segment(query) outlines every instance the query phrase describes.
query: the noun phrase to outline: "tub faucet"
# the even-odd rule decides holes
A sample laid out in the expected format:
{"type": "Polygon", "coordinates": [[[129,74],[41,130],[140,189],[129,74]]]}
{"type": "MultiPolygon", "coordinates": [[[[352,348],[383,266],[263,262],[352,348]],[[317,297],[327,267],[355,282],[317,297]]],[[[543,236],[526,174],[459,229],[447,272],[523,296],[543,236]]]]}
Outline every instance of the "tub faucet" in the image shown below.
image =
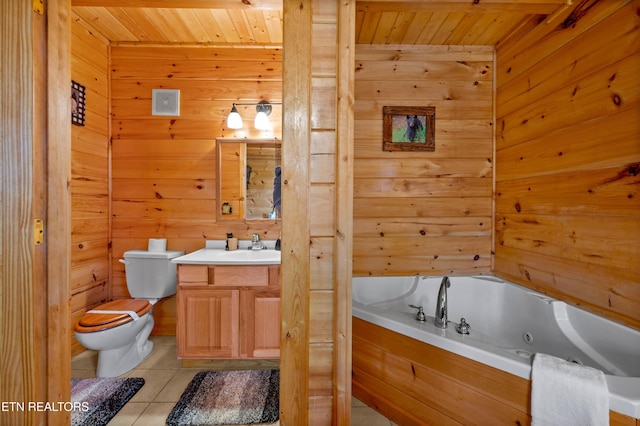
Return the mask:
{"type": "Polygon", "coordinates": [[[436,310],[435,317],[435,323],[436,327],[444,329],[447,328],[447,288],[450,287],[450,282],[449,278],[445,276],[442,281],[440,287],[438,294],[436,310]]]}

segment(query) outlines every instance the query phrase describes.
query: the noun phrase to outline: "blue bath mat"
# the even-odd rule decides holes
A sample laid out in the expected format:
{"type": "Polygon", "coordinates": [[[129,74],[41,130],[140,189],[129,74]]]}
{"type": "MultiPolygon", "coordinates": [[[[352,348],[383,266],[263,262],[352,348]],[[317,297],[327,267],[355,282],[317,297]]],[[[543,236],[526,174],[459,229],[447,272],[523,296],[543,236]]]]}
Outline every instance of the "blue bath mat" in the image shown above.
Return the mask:
{"type": "Polygon", "coordinates": [[[145,383],[144,378],[92,378],[90,379],[71,379],[71,400],[75,408],[71,413],[71,426],[105,426],[137,392],[145,383]]]}

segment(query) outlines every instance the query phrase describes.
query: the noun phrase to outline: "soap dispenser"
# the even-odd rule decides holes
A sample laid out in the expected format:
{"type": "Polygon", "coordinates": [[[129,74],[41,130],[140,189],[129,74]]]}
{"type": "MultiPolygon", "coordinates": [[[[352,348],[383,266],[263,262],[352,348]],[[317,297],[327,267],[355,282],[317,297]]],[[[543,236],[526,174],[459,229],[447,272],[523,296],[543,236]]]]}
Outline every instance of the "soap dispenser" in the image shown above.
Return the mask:
{"type": "Polygon", "coordinates": [[[279,234],[279,236],[277,240],[276,241],[275,246],[275,250],[281,251],[281,234],[279,234]]]}
{"type": "Polygon", "coordinates": [[[234,251],[238,249],[238,239],[233,237],[233,233],[227,233],[227,238],[225,250],[230,251],[234,251]]]}

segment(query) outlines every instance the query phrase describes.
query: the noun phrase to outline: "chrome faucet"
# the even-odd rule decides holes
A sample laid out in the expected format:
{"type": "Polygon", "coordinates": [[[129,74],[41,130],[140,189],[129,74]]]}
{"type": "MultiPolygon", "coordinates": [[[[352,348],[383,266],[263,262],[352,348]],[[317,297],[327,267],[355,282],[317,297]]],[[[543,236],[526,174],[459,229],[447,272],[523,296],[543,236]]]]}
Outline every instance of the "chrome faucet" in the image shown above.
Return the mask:
{"type": "Polygon", "coordinates": [[[261,250],[265,248],[265,247],[260,241],[260,239],[259,234],[255,233],[253,233],[252,238],[252,244],[250,248],[252,250],[261,250]]]}
{"type": "Polygon", "coordinates": [[[447,328],[447,288],[450,287],[450,282],[449,278],[445,276],[442,281],[439,289],[436,309],[435,318],[435,323],[436,327],[444,329],[447,328]]]}

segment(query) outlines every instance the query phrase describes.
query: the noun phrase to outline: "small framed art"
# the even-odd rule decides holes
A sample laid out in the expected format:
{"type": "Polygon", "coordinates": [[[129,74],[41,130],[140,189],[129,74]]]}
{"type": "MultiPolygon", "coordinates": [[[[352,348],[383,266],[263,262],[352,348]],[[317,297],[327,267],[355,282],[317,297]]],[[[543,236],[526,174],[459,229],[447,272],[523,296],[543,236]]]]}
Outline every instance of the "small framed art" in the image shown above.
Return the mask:
{"type": "Polygon", "coordinates": [[[383,151],[435,151],[435,107],[403,107],[385,106],[383,109],[383,151]]]}
{"type": "Polygon", "coordinates": [[[76,125],[83,126],[85,125],[86,92],[85,86],[82,85],[72,80],[71,85],[71,122],[76,125]]]}

